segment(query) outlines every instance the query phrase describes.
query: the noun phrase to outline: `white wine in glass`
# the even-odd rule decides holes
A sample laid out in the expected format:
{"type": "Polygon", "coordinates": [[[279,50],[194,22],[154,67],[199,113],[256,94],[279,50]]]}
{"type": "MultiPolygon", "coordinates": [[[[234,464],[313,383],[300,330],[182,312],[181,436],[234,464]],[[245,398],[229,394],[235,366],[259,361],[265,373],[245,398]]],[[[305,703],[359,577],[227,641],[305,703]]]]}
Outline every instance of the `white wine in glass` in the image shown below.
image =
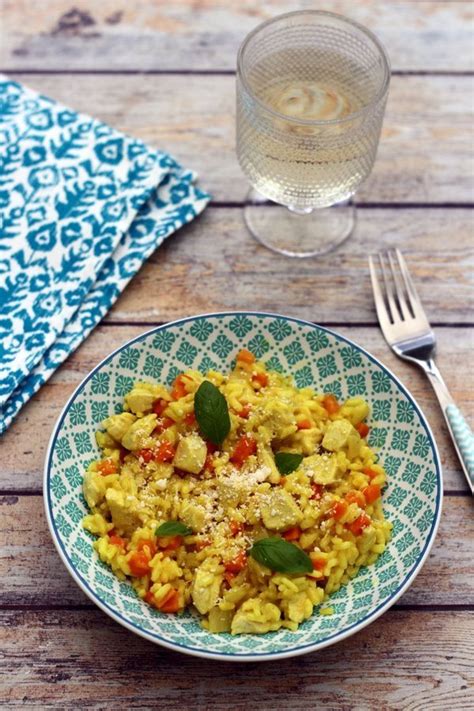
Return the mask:
{"type": "Polygon", "coordinates": [[[368,175],[374,163],[388,91],[390,73],[388,59],[376,38],[359,25],[331,13],[304,11],[287,14],[263,24],[247,37],[239,51],[237,89],[237,153],[240,164],[254,190],[249,196],[250,204],[246,210],[247,223],[254,236],[271,249],[293,256],[306,256],[328,252],[350,235],[354,222],[353,207],[344,204],[368,175]],[[267,206],[265,199],[289,208],[290,212],[267,206]]]}

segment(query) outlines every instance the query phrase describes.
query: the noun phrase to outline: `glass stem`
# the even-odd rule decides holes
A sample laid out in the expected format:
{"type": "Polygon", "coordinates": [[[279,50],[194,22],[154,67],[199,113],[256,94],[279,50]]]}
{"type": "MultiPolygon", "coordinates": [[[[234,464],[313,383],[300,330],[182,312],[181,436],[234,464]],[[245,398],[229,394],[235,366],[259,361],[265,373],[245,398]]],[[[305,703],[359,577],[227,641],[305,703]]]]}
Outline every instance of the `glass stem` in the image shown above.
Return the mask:
{"type": "Polygon", "coordinates": [[[296,214],[303,215],[307,215],[312,213],[314,208],[309,207],[305,208],[299,208],[290,205],[288,208],[290,211],[296,214]]]}

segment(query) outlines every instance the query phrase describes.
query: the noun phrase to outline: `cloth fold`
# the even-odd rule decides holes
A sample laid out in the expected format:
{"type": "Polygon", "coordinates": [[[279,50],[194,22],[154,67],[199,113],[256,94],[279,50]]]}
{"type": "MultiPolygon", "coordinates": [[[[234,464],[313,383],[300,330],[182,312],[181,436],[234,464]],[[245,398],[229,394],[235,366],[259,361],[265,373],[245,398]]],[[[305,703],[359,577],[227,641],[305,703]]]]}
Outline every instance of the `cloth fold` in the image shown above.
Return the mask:
{"type": "Polygon", "coordinates": [[[195,174],[182,168],[170,155],[153,149],[97,120],[76,112],[8,78],[0,76],[0,434],[6,429],[21,408],[100,321],[147,258],[167,237],[202,211],[211,197],[195,185],[195,174]]]}

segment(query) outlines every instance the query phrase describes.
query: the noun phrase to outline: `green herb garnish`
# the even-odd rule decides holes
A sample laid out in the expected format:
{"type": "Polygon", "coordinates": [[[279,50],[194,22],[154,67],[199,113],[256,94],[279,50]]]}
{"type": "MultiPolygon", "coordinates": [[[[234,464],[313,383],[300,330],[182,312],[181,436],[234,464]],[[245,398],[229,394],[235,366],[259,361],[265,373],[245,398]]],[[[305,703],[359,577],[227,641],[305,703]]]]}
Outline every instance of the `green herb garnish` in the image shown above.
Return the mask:
{"type": "Polygon", "coordinates": [[[289,474],[297,469],[301,463],[303,459],[303,455],[302,454],[286,452],[279,452],[275,454],[275,463],[277,467],[280,474],[285,475],[289,474]]]}
{"type": "Polygon", "coordinates": [[[178,535],[185,536],[190,535],[193,533],[192,529],[187,526],[179,521],[167,521],[156,528],[155,534],[157,537],[174,536],[178,535]]]}
{"type": "Polygon", "coordinates": [[[248,553],[258,562],[274,571],[285,573],[300,574],[313,572],[313,568],[311,560],[305,552],[297,546],[277,536],[274,536],[256,541],[248,553]]]}
{"type": "Polygon", "coordinates": [[[216,445],[220,445],[223,441],[229,432],[231,424],[228,409],[227,401],[218,388],[208,381],[204,381],[195,393],[194,404],[194,412],[202,435],[216,445]]]}

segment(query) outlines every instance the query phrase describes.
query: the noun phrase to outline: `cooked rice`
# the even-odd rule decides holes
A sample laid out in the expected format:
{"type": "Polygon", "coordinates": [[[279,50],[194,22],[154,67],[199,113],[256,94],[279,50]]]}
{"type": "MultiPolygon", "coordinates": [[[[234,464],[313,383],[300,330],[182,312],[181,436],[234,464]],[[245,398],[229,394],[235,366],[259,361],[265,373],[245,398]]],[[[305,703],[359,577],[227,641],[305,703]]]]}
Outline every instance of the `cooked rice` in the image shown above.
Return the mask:
{"type": "MultiPolygon", "coordinates": [[[[385,471],[357,429],[370,412],[367,404],[360,398],[349,399],[340,408],[309,388],[297,389],[289,377],[267,371],[262,363],[239,360],[230,375],[211,371],[206,376],[190,370],[180,377],[180,389],[171,392],[161,384],[137,382],[125,398],[123,412],[109,417],[96,437],[103,456],[90,465],[84,479],[84,491],[91,513],[84,518],[83,526],[98,537],[93,544],[100,558],[122,579],[129,578],[138,595],[163,612],[178,612],[191,605],[201,613],[202,625],[211,632],[264,633],[284,627],[293,630],[313,614],[313,610],[357,574],[360,567],[373,564],[383,551],[390,536],[391,525],[384,517],[380,496],[368,504],[365,497],[385,485],[385,471]],[[198,425],[193,421],[194,395],[204,378],[216,385],[227,400],[232,427],[221,448],[209,454],[198,473],[185,472],[186,457],[177,469],[175,449],[180,442],[192,436],[199,452],[198,425]],[[313,573],[293,575],[271,571],[247,554],[254,541],[273,535],[289,537],[312,558],[313,573]],[[292,473],[282,477],[274,463],[276,450],[303,454],[302,464],[292,473]],[[181,521],[194,532],[184,537],[156,538],[156,527],[167,521],[181,521]],[[254,440],[256,450],[239,467],[235,462],[236,446],[243,435],[254,440]],[[156,461],[160,451],[174,461],[156,461]]],[[[332,614],[332,608],[324,604],[319,614],[332,614]]]]}

